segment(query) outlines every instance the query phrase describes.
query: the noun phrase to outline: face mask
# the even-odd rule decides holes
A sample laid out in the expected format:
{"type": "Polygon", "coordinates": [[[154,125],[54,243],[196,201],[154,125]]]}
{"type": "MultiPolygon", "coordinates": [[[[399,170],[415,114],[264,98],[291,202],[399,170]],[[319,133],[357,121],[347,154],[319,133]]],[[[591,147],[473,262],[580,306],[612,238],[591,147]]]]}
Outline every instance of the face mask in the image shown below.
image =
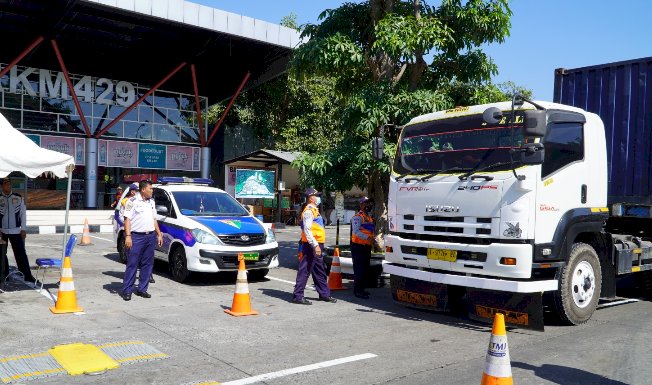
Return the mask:
{"type": "Polygon", "coordinates": [[[315,205],[319,206],[321,203],[321,198],[318,196],[317,195],[315,205]]]}

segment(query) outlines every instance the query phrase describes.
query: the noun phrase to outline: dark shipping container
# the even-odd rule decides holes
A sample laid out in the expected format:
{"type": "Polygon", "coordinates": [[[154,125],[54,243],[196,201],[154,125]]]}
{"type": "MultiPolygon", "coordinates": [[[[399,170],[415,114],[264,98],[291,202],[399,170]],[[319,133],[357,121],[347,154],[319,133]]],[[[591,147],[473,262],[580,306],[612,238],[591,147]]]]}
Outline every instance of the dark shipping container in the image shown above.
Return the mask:
{"type": "Polygon", "coordinates": [[[554,94],[554,102],[578,107],[599,115],[605,124],[608,161],[608,203],[628,203],[652,205],[652,57],[573,69],[555,69],[554,94]]]}

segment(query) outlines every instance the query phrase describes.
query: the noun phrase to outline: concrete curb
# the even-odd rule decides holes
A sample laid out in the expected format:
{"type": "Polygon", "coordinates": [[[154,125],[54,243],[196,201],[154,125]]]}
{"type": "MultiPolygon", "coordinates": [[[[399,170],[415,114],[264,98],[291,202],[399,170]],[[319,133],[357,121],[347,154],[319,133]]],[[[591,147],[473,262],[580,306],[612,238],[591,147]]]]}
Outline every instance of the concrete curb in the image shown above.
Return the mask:
{"type": "MultiPolygon", "coordinates": [[[[26,234],[58,234],[64,232],[64,225],[42,225],[40,226],[26,226],[26,234]]],[[[90,233],[113,233],[113,225],[89,225],[89,229],[90,233]]],[[[77,233],[82,234],[84,225],[69,225],[69,233],[77,233]]]]}

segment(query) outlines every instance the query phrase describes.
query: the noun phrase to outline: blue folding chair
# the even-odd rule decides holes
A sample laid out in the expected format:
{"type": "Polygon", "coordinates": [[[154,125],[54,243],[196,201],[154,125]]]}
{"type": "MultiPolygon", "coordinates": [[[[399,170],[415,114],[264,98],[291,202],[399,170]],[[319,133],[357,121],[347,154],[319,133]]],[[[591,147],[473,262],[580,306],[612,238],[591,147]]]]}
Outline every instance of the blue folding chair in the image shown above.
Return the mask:
{"type": "Polygon", "coordinates": [[[42,292],[43,287],[45,280],[46,273],[49,269],[54,268],[61,270],[63,259],[65,255],[70,257],[74,247],[77,242],[77,238],[75,234],[71,234],[67,243],[64,256],[61,257],[62,258],[57,259],[49,258],[42,258],[36,259],[36,265],[38,266],[36,274],[36,279],[38,282],[39,273],[42,269],[43,273],[41,280],[40,279],[41,285],[39,292],[42,292]]]}

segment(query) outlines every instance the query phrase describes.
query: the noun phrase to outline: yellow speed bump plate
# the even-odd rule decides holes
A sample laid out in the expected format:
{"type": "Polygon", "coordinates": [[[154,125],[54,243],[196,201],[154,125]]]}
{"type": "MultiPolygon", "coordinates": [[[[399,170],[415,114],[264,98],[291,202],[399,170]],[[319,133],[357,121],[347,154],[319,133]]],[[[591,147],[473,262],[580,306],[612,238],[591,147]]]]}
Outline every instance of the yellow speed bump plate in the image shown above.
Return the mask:
{"type": "Polygon", "coordinates": [[[78,343],[73,344],[59,345],[54,347],[48,350],[48,351],[61,366],[71,375],[78,375],[88,373],[92,373],[101,372],[106,370],[118,368],[120,365],[96,346],[88,344],[78,343]]]}

